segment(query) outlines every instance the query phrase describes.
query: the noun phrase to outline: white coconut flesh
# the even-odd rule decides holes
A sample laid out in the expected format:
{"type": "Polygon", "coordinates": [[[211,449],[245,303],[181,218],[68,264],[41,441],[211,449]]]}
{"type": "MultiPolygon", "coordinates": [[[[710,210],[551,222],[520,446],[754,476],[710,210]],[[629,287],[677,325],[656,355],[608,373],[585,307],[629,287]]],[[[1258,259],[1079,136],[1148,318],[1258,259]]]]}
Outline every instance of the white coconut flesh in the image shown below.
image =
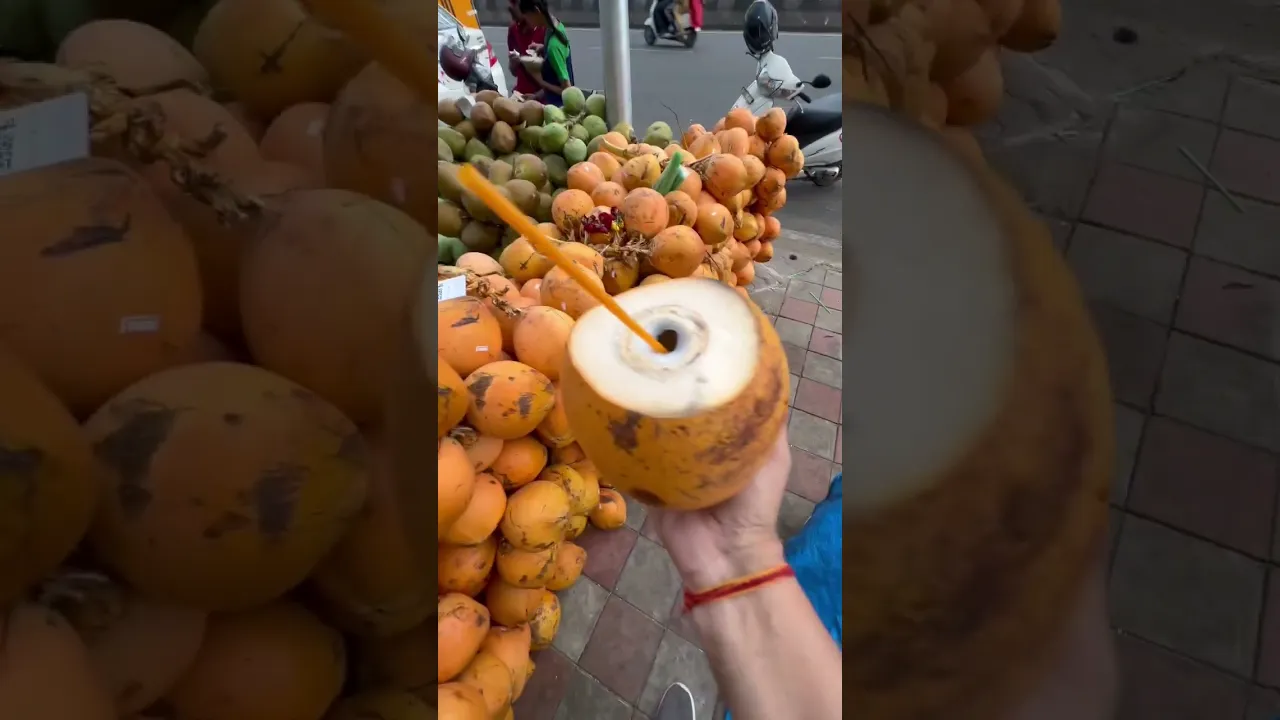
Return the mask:
{"type": "Polygon", "coordinates": [[[629,316],[670,350],[660,354],[601,305],[581,315],[569,339],[568,354],[575,369],[603,400],[643,415],[658,418],[692,417],[725,405],[737,397],[755,375],[760,339],[756,316],[746,300],[726,285],[706,278],[686,278],[632,289],[617,296],[616,301],[629,316]]]}
{"type": "Polygon", "coordinates": [[[869,512],[913,495],[935,483],[972,448],[1005,401],[1015,353],[1017,300],[1006,238],[996,215],[971,172],[934,134],[873,107],[845,105],[844,131],[853,141],[844,146],[844,165],[851,169],[843,183],[845,242],[849,246],[844,323],[845,352],[843,465],[845,506],[856,512],[869,512]]]}

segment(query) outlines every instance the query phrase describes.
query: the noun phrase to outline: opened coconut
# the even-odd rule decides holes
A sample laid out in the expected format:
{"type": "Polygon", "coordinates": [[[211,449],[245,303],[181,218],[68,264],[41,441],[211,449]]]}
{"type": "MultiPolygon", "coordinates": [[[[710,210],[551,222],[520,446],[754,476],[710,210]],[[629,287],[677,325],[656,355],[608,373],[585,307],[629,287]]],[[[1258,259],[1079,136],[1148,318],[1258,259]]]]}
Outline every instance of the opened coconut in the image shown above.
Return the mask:
{"type": "MultiPolygon", "coordinates": [[[[849,178],[846,212],[859,219],[859,232],[849,237],[857,274],[848,290],[844,394],[847,427],[858,429],[845,437],[845,558],[859,569],[844,580],[857,609],[844,616],[845,642],[860,649],[844,668],[862,713],[873,718],[1005,717],[1040,676],[1105,546],[1108,489],[1114,454],[1112,403],[1104,354],[1075,280],[1048,234],[1014,191],[978,162],[950,151],[935,133],[871,107],[849,105],[845,128],[863,141],[847,146],[849,164],[861,170],[849,178]]],[[[1093,628],[1105,644],[1105,625],[1093,628]]]]}
{"type": "Polygon", "coordinates": [[[592,309],[580,317],[569,339],[568,358],[562,369],[560,389],[567,416],[579,445],[605,478],[619,489],[649,504],[682,509],[705,508],[723,501],[742,490],[766,458],[787,417],[788,369],[780,340],[766,316],[726,285],[704,279],[675,279],[665,283],[638,287],[615,298],[624,310],[670,350],[657,353],[604,308],[592,309]]]}

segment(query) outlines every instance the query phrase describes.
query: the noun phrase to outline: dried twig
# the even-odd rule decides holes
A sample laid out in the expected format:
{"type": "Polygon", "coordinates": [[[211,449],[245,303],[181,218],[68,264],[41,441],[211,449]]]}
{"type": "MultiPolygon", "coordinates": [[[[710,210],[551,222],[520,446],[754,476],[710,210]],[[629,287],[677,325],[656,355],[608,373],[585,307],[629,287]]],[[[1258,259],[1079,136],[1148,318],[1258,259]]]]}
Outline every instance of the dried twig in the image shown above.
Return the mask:
{"type": "Polygon", "coordinates": [[[1225,186],[1188,150],[1180,145],[1177,149],[1205,178],[1211,182],[1220,193],[1222,193],[1238,212],[1242,214],[1245,213],[1245,208],[1225,186]]]}

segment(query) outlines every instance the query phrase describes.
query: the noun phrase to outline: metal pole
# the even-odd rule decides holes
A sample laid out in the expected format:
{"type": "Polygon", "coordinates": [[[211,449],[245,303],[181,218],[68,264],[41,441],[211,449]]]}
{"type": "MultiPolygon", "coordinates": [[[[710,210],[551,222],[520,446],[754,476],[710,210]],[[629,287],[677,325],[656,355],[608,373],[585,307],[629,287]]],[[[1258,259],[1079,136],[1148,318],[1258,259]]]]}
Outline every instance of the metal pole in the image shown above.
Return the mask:
{"type": "Polygon", "coordinates": [[[608,121],[611,127],[622,121],[632,125],[632,112],[628,0],[598,0],[604,67],[604,89],[608,102],[608,121]]]}

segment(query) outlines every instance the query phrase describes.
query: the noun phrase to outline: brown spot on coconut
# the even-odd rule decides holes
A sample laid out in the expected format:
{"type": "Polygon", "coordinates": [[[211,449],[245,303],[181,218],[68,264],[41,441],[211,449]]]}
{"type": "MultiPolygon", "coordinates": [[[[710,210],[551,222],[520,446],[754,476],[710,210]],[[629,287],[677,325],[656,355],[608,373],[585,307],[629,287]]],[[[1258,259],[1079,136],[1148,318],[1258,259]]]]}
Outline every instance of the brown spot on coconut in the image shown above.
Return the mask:
{"type": "Polygon", "coordinates": [[[522,487],[509,497],[505,513],[499,527],[504,538],[517,548],[528,551],[537,551],[552,547],[563,539],[571,513],[571,502],[568,495],[561,486],[551,482],[536,480],[522,487]]]}
{"type": "Polygon", "coordinates": [[[547,467],[539,474],[538,479],[554,483],[560,486],[568,494],[572,513],[576,515],[587,513],[596,506],[600,499],[598,481],[579,472],[575,467],[564,464],[555,464],[547,467]]]}
{"type": "Polygon", "coordinates": [[[536,651],[546,649],[550,647],[558,631],[562,615],[559,599],[554,593],[548,590],[543,590],[541,598],[529,622],[532,635],[531,648],[536,651]]]}
{"type": "Polygon", "coordinates": [[[846,435],[844,503],[859,527],[844,543],[863,571],[846,579],[860,610],[844,619],[846,641],[873,651],[853,657],[845,668],[868,717],[941,717],[960,707],[972,717],[1004,717],[1041,678],[1067,618],[1105,547],[1108,489],[1114,456],[1112,403],[1104,354],[1078,287],[1045,228],[1010,187],[979,162],[947,151],[937,134],[887,113],[849,105],[845,127],[864,141],[850,146],[849,165],[859,168],[846,195],[862,229],[850,242],[858,273],[850,288],[845,381],[846,435]]]}
{"type": "Polygon", "coordinates": [[[504,538],[499,544],[496,561],[497,574],[505,582],[516,587],[527,588],[544,588],[555,567],[557,549],[557,545],[538,550],[528,551],[519,549],[504,538]]]}
{"type": "Polygon", "coordinates": [[[486,589],[496,557],[498,537],[491,535],[475,545],[462,545],[440,544],[437,553],[437,566],[438,590],[440,594],[454,592],[475,597],[486,589]]]}
{"type": "Polygon", "coordinates": [[[554,386],[544,375],[528,365],[512,361],[497,361],[482,366],[467,376],[466,383],[473,397],[467,413],[468,423],[480,432],[511,441],[532,433],[550,411],[555,401],[554,386]]]}
{"type": "Polygon", "coordinates": [[[682,278],[656,285],[641,286],[616,298],[624,310],[672,350],[662,355],[654,352],[607,311],[589,313],[581,317],[569,343],[569,359],[562,371],[562,396],[576,439],[603,477],[631,496],[647,496],[669,507],[687,509],[709,507],[738,493],[765,459],[786,420],[787,364],[779,339],[768,319],[752,304],[721,283],[682,278]]]}
{"type": "Polygon", "coordinates": [[[0,485],[9,489],[11,499],[0,505],[0,527],[12,528],[0,536],[0,605],[19,599],[33,584],[54,570],[73,550],[88,529],[98,501],[96,467],[89,442],[70,413],[28,368],[7,352],[0,350],[0,397],[5,398],[0,410],[0,485]]]}
{"type": "Polygon", "coordinates": [[[83,426],[101,461],[101,505],[89,535],[89,546],[110,570],[150,598],[211,610],[230,610],[263,603],[298,585],[338,540],[365,500],[368,463],[364,442],[353,423],[332,406],[298,385],[260,368],[233,363],[206,363],[167,370],[142,380],[111,399],[83,426]],[[227,415],[239,416],[240,422],[226,423],[227,415]]]}

